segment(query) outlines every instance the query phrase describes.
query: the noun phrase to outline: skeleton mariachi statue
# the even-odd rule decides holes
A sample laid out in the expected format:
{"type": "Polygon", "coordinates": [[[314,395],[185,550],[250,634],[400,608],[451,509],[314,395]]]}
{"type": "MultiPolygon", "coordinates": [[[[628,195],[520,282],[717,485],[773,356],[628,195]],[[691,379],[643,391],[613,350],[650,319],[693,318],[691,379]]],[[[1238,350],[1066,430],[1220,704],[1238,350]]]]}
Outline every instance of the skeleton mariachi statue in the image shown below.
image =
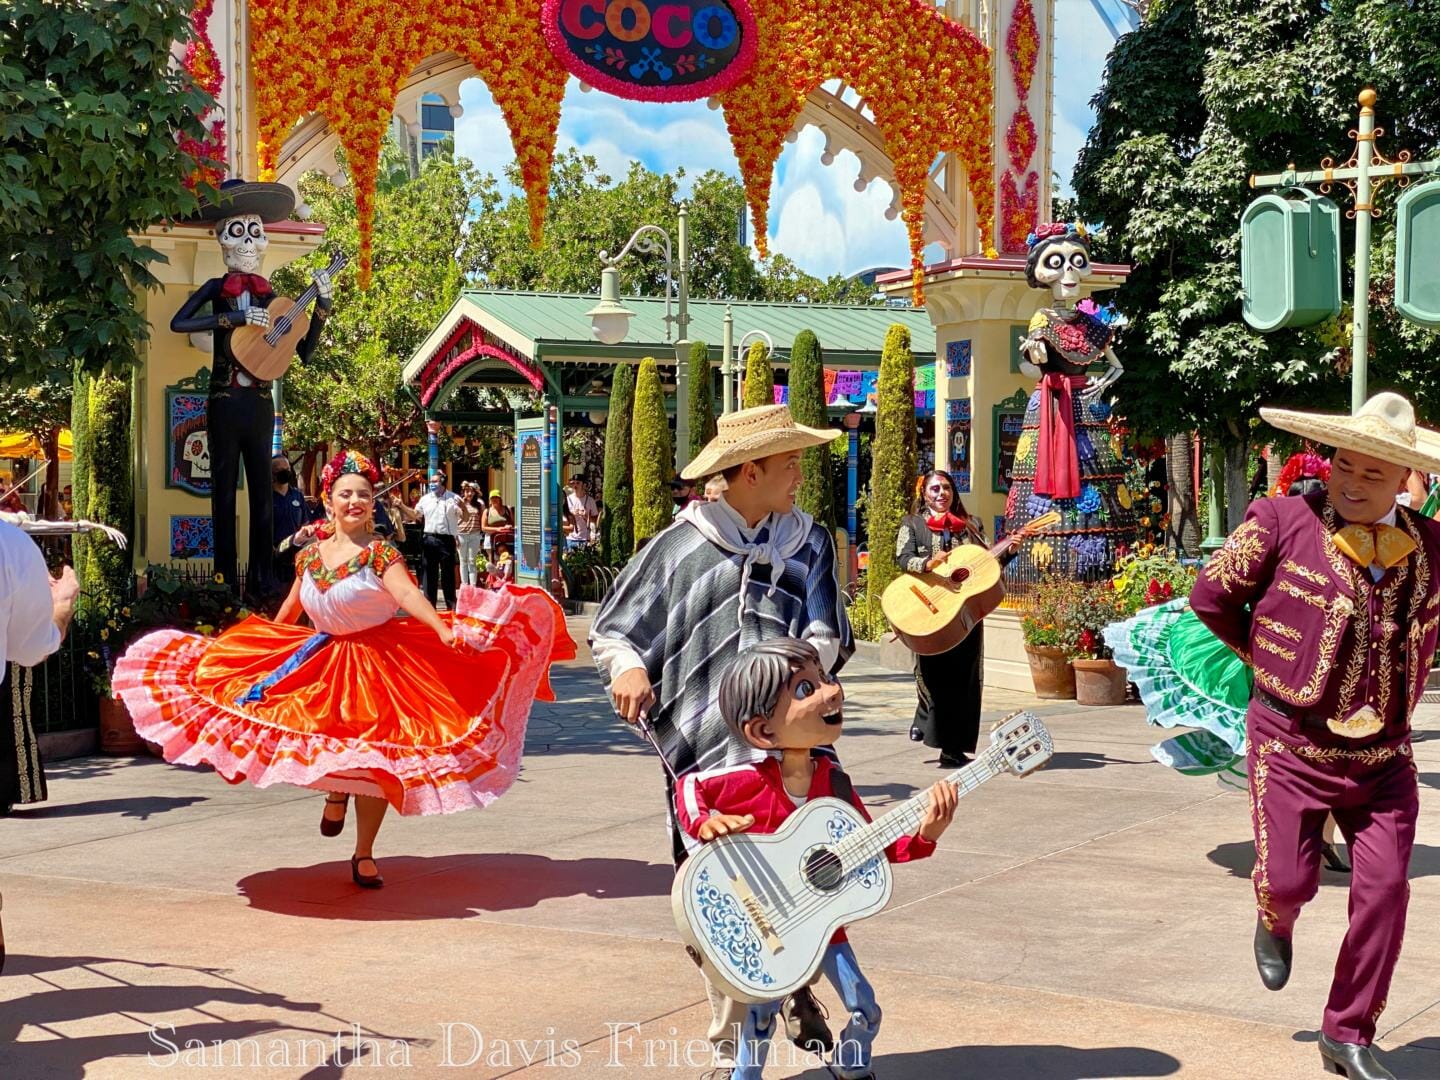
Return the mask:
{"type": "MultiPolygon", "coordinates": [[[[236,532],[238,468],[243,460],[248,486],[250,566],[246,592],[252,597],[264,599],[275,590],[268,556],[272,543],[271,457],[274,415],[270,383],[252,376],[236,359],[231,348],[232,330],[245,324],[266,328],[272,323],[267,309],[275,295],[268,281],[258,273],[268,241],[264,224],[287,220],[294,207],[294,193],[282,184],[233,181],[222,183],[218,204],[202,203],[200,221],[213,222],[228,273],[203,283],[187,300],[171,322],[171,331],[188,334],[209,331],[213,337],[211,378],[207,409],[208,448],[214,536],[215,571],[233,586],[238,581],[236,532]]],[[[319,299],[310,328],[295,350],[302,362],[313,352],[331,305],[332,287],[327,272],[313,275],[319,299]]]]}
{"type": "Polygon", "coordinates": [[[1078,578],[1111,573],[1118,545],[1132,541],[1135,531],[1134,497],[1125,484],[1120,442],[1109,429],[1110,406],[1102,398],[1124,371],[1111,346],[1114,330],[1100,312],[1075,307],[1081,283],[1091,272],[1089,244],[1083,226],[1055,222],[1038,226],[1028,239],[1027,280],[1032,288],[1050,288],[1053,303],[1036,313],[1021,344],[1021,371],[1040,380],[1029,400],[1016,450],[1005,516],[1007,530],[1012,532],[1033,518],[1054,509],[1062,515],[1058,526],[1024,540],[1018,556],[1007,569],[1007,578],[1029,582],[1050,571],[1078,578]],[[1102,374],[1087,377],[1087,369],[1103,357],[1108,366],[1102,374]]]}

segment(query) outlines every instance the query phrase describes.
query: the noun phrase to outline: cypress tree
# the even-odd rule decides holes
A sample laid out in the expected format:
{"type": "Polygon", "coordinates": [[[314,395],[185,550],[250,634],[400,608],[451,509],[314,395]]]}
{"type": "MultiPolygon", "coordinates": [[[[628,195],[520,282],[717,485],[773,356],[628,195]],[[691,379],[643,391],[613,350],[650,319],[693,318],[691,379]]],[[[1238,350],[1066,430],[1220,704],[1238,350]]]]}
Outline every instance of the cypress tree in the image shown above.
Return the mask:
{"type": "Polygon", "coordinates": [[[766,344],[757,340],[751,344],[747,357],[741,407],[746,408],[774,404],[774,375],[772,362],[766,344]]]}
{"type": "Polygon", "coordinates": [[[899,575],[895,552],[899,527],[913,497],[918,452],[914,402],[914,363],[908,328],[896,323],[889,328],[883,348],[877,388],[876,432],[872,445],[871,495],[868,519],[869,561],[866,589],[871,627],[882,627],[886,625],[879,601],[885,587],[899,575]]]}
{"type": "Polygon", "coordinates": [[[689,460],[693,460],[710,440],[714,438],[717,429],[714,408],[714,388],[707,344],[702,341],[691,342],[687,375],[688,379],[689,415],[689,460]]]}
{"type": "Polygon", "coordinates": [[[672,503],[668,487],[672,472],[672,453],[664,393],[655,359],[647,357],[641,361],[636,382],[632,427],[634,492],[633,519],[636,550],[642,542],[657,534],[671,523],[672,503]]]}
{"type": "Polygon", "coordinates": [[[631,417],[634,395],[634,368],[628,364],[617,365],[613,375],[605,439],[603,489],[605,524],[601,532],[602,556],[608,566],[622,565],[633,550],[632,501],[633,496],[631,430],[631,417]]]}
{"type": "MultiPolygon", "coordinates": [[[[73,381],[71,430],[73,450],[72,469],[72,515],[75,520],[89,519],[89,489],[92,455],[89,431],[89,397],[90,377],[77,369],[73,381]]],[[[81,542],[72,544],[74,570],[78,578],[84,581],[86,560],[93,543],[81,542]]]]}
{"type": "MultiPolygon", "coordinates": [[[[133,527],[133,499],[130,460],[130,378],[106,373],[96,376],[91,382],[88,394],[88,438],[91,453],[86,511],[90,520],[131,532],[133,527]]],[[[103,606],[120,606],[128,595],[131,566],[129,553],[109,544],[90,544],[81,586],[103,606]]]]}
{"type": "MultiPolygon", "coordinates": [[[[815,334],[807,329],[798,334],[792,347],[789,386],[789,406],[796,423],[817,428],[828,427],[827,404],[825,400],[822,350],[815,334]]],[[[825,527],[833,528],[835,521],[833,498],[832,467],[833,456],[831,446],[806,448],[802,456],[803,480],[797,496],[797,505],[825,527]]]]}

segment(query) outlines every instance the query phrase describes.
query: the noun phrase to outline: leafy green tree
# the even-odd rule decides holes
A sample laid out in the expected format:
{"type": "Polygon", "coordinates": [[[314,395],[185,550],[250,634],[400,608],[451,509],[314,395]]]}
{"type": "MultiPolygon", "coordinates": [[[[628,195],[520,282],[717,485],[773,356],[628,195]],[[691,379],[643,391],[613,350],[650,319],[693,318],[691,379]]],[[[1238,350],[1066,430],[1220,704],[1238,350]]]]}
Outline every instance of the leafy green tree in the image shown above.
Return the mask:
{"type": "Polygon", "coordinates": [[[869,559],[866,590],[870,627],[885,626],[880,600],[884,590],[900,573],[895,554],[900,524],[912,501],[917,470],[918,444],[914,413],[914,363],[908,328],[896,323],[887,330],[878,377],[876,433],[872,446],[871,496],[868,519],[869,559]]]}
{"type": "MultiPolygon", "coordinates": [[[[825,400],[822,351],[816,335],[807,328],[797,335],[792,346],[789,382],[789,400],[791,413],[797,423],[823,429],[829,426],[827,404],[825,400]]],[[[796,503],[823,525],[833,528],[835,513],[833,502],[833,455],[830,447],[822,446],[804,450],[802,458],[803,478],[796,503]]]]}
{"type": "Polygon", "coordinates": [[[742,394],[742,408],[748,408],[774,404],[774,379],[773,364],[767,347],[763,341],[756,341],[751,344],[747,355],[742,394]]]}
{"type": "MultiPolygon", "coordinates": [[[[92,450],[89,429],[89,397],[90,377],[77,370],[72,379],[71,426],[73,453],[71,475],[73,516],[76,520],[89,519],[89,497],[92,469],[92,450]]],[[[91,544],[77,544],[72,547],[74,568],[78,578],[84,579],[87,556],[91,544]]]]}
{"type": "Polygon", "coordinates": [[[69,425],[71,417],[73,382],[53,377],[22,387],[0,383],[0,430],[22,431],[34,437],[41,445],[47,465],[41,488],[40,516],[50,518],[58,517],[60,468],[59,451],[59,437],[62,429],[69,425]]]}
{"type": "Polygon", "coordinates": [[[693,460],[704,446],[716,435],[717,427],[714,406],[714,385],[713,374],[709,359],[709,345],[702,341],[691,342],[688,369],[689,421],[689,459],[693,460]]]}
{"type": "Polygon", "coordinates": [[[605,525],[602,531],[602,552],[605,563],[611,566],[622,565],[634,550],[632,448],[632,413],[635,394],[634,368],[628,364],[616,365],[613,375],[606,431],[603,482],[603,497],[605,525]]]}
{"type": "Polygon", "coordinates": [[[181,137],[199,140],[206,135],[198,117],[215,102],[172,60],[172,44],[191,38],[191,0],[10,0],[0,28],[0,301],[0,353],[10,376],[33,380],[68,370],[75,361],[91,372],[134,364],[149,327],[134,298],[134,290],[157,284],[149,265],[164,256],[131,238],[152,224],[193,215],[198,201],[183,181],[197,169],[197,161],[181,148],[181,137]]]}
{"type": "MultiPolygon", "coordinates": [[[[477,256],[476,269],[488,287],[592,294],[598,290],[601,249],[616,254],[643,223],[661,226],[674,240],[685,170],[660,175],[633,161],[626,176],[617,180],[602,172],[595,159],[572,149],[557,154],[552,172],[544,240],[539,250],[530,245],[527,204],[519,193],[502,200],[497,182],[490,178],[476,204],[480,212],[469,234],[477,256]]],[[[782,255],[772,256],[762,269],[739,239],[739,223],[746,212],[744,190],[738,180],[712,169],[697,177],[686,201],[691,236],[691,295],[706,298],[843,303],[872,303],[876,294],[873,288],[837,274],[825,280],[807,274],[782,255]]],[[[654,254],[627,258],[619,266],[622,293],[632,295],[664,295],[665,259],[654,254]]],[[[519,188],[519,173],[512,164],[505,173],[510,186],[519,188]]]]}
{"type": "MultiPolygon", "coordinates": [[[[1380,123],[1421,159],[1440,150],[1440,76],[1440,0],[1397,4],[1374,0],[1327,4],[1272,0],[1171,0],[1151,4],[1145,24],[1115,44],[1095,103],[1097,118],[1073,179],[1084,219],[1104,223],[1109,255],[1135,267],[1114,300],[1129,322],[1118,349],[1128,372],[1116,391],[1130,421],[1162,436],[1196,429],[1224,450],[1237,479],[1251,438],[1260,404],[1344,408],[1348,402],[1348,311],[1330,324],[1260,335],[1240,319],[1239,220],[1253,193],[1246,182],[1252,172],[1276,172],[1288,162],[1311,168],[1327,156],[1344,158],[1359,89],[1372,84],[1380,95],[1380,123]]],[[[1440,345],[1435,334],[1401,323],[1391,305],[1394,185],[1380,189],[1372,263],[1371,384],[1406,391],[1423,411],[1440,405],[1440,345]]],[[[1347,279],[1353,262],[1353,227],[1341,229],[1347,279]]]]}
{"type": "MultiPolygon", "coordinates": [[[[335,305],[316,350],[307,362],[294,364],[285,377],[287,444],[306,448],[329,442],[363,449],[382,458],[409,437],[423,438],[420,405],[401,383],[402,367],[456,300],[475,259],[466,226],[474,200],[483,201],[486,183],[468,160],[437,155],[425,160],[416,179],[410,180],[401,149],[392,143],[385,148],[376,202],[373,278],[369,289],[361,292],[352,273],[342,274],[335,283],[335,305]]],[[[301,193],[317,220],[326,223],[326,248],[274,274],[277,291],[294,295],[305,287],[312,270],[325,266],[336,249],[357,260],[359,243],[353,191],[336,187],[324,174],[312,173],[302,180],[301,193]]]]}
{"type": "Polygon", "coordinates": [[[632,515],[636,548],[671,524],[672,504],[668,488],[672,472],[672,451],[663,389],[655,359],[648,357],[641,361],[637,375],[632,425],[634,502],[632,515]]]}

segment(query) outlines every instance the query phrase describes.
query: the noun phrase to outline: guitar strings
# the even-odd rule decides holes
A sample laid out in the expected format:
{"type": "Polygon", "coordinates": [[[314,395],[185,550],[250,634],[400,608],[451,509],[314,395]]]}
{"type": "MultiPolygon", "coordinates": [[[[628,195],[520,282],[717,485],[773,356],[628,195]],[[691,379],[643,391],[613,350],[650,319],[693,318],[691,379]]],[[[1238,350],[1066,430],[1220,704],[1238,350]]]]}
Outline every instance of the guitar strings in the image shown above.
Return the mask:
{"type": "MultiPolygon", "coordinates": [[[[825,906],[831,898],[849,888],[856,880],[854,872],[884,851],[918,824],[929,805],[916,795],[905,804],[829,847],[817,862],[817,868],[828,870],[839,864],[844,872],[841,885],[830,892],[811,893],[810,878],[814,875],[802,867],[799,874],[784,879],[776,885],[771,894],[795,894],[804,888],[807,899],[783,917],[773,922],[777,930],[794,926],[825,906]],[[887,829],[911,817],[915,821],[892,838],[885,838],[887,829]],[[859,843],[850,838],[863,832],[870,834],[859,843]],[[847,871],[844,863],[853,857],[854,861],[847,871]]],[[[987,770],[976,767],[989,765],[994,768],[994,758],[1003,758],[1003,749],[997,744],[978,754],[976,760],[956,773],[951,781],[961,787],[961,797],[966,796],[992,775],[998,775],[999,767],[980,778],[987,770]]]]}
{"type": "MultiPolygon", "coordinates": [[[[273,347],[287,333],[297,317],[296,312],[303,311],[304,306],[308,304],[311,298],[307,295],[313,291],[318,297],[318,287],[312,283],[287,313],[279,318],[269,332],[264,335],[264,340],[273,347]]],[[[333,276],[349,262],[343,254],[335,257],[325,273],[333,276]]]]}

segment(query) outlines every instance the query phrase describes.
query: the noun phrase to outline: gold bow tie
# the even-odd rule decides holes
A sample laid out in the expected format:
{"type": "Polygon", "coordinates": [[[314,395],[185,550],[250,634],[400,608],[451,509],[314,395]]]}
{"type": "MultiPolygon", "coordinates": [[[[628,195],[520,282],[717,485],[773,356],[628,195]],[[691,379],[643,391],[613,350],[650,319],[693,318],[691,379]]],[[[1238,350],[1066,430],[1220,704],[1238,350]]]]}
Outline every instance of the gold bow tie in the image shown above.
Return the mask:
{"type": "Polygon", "coordinates": [[[1380,524],[1375,526],[1350,525],[1339,530],[1333,538],[1336,546],[1341,552],[1361,567],[1368,567],[1375,564],[1388,569],[1406,560],[1415,549],[1415,543],[1407,533],[1396,527],[1380,524]]]}

